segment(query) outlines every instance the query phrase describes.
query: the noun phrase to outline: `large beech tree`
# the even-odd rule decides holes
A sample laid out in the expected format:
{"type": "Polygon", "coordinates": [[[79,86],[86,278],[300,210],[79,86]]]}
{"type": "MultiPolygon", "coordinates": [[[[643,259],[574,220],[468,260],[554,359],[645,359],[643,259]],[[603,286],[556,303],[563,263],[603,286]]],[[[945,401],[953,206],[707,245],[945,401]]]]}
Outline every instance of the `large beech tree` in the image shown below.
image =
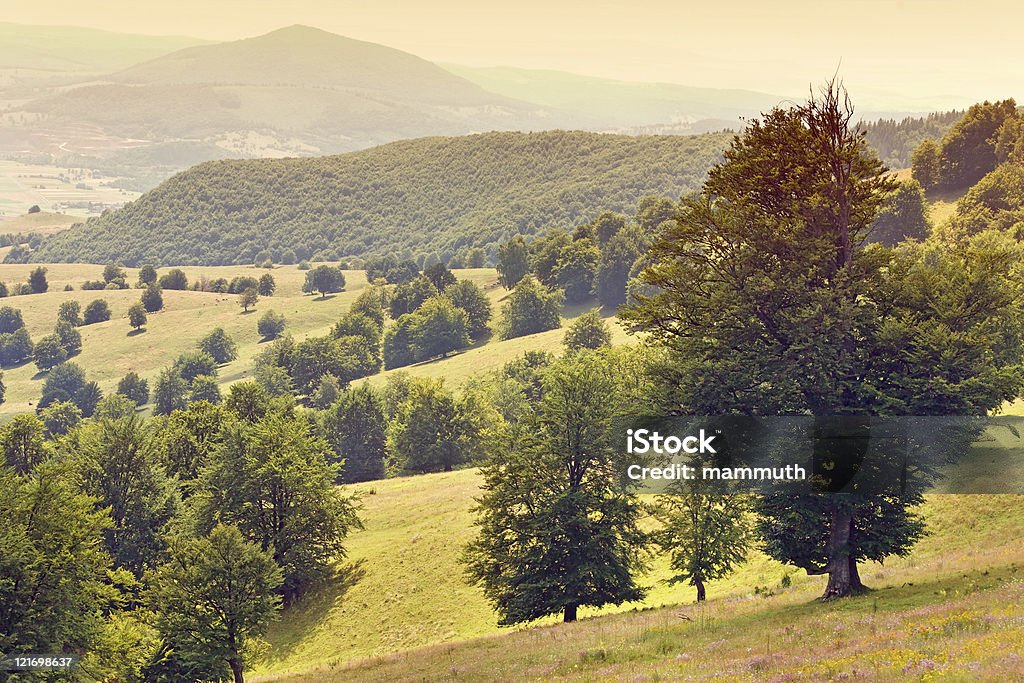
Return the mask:
{"type": "MultiPolygon", "coordinates": [[[[640,277],[654,292],[641,296],[623,315],[653,343],[667,348],[672,361],[662,368],[664,409],[678,414],[831,415],[891,415],[984,414],[1017,394],[1021,386],[1021,288],[1015,244],[990,234],[958,248],[910,245],[894,250],[863,243],[882,201],[895,183],[868,148],[843,87],[832,82],[804,105],[771,111],[737,137],[698,195],[683,202],[675,223],[669,223],[651,251],[651,264],[640,277]]],[[[769,552],[777,558],[830,578],[823,597],[839,597],[862,589],[857,563],[907,553],[923,530],[912,510],[921,495],[913,492],[905,496],[850,494],[763,498],[759,509],[769,552]]]]}

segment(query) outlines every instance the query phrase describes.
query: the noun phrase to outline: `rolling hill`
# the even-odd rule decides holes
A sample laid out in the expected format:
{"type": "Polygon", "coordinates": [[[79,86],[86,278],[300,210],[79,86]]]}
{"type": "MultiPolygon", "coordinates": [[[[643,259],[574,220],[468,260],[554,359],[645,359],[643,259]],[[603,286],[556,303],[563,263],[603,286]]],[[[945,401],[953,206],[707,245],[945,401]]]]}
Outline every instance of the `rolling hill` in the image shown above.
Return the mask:
{"type": "Polygon", "coordinates": [[[441,137],[404,141],[350,154],[309,159],[219,161],[203,164],[177,175],[130,204],[48,239],[32,257],[35,261],[178,265],[249,264],[260,250],[269,249],[275,260],[288,249],[299,258],[326,260],[369,255],[434,256],[444,261],[460,249],[481,245],[493,254],[498,243],[516,234],[535,234],[554,226],[570,227],[606,209],[631,213],[644,195],[676,197],[699,186],[709,167],[718,160],[728,136],[621,136],[558,131],[541,133],[493,133],[451,138],[441,137]]]}
{"type": "Polygon", "coordinates": [[[708,130],[740,127],[741,116],[754,116],[775,106],[786,98],[780,95],[751,91],[693,87],[672,83],[650,83],[613,80],[558,71],[522,69],[509,67],[476,68],[457,65],[444,65],[446,69],[492,92],[560,111],[572,117],[573,125],[584,128],[633,129],[654,124],[673,125],[678,132],[702,132],[708,130]]]}
{"type": "MultiPolygon", "coordinates": [[[[85,84],[27,103],[19,111],[28,118],[24,133],[37,132],[37,138],[75,148],[75,128],[96,129],[113,138],[151,144],[188,140],[205,142],[222,148],[222,156],[277,156],[348,151],[403,138],[443,134],[461,134],[490,129],[531,129],[548,122],[539,108],[491,93],[412,54],[302,26],[293,26],[250,39],[192,47],[164,55],[85,84]]],[[[88,155],[103,156],[95,148],[88,155]]]]}

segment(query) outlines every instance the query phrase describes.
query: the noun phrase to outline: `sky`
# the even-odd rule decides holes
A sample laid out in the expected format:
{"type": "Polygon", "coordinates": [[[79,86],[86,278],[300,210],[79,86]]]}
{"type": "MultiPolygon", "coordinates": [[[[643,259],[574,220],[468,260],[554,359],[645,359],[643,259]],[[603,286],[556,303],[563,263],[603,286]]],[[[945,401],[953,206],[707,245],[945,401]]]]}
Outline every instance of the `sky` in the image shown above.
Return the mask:
{"type": "Polygon", "coordinates": [[[481,66],[512,66],[561,70],[625,80],[673,82],[699,86],[750,89],[785,95],[803,95],[809,86],[839,72],[853,94],[869,101],[920,102],[923,106],[1016,96],[1024,100],[1024,57],[1021,50],[1024,4],[1014,0],[720,0],[702,2],[634,0],[520,0],[503,4],[474,0],[361,0],[9,0],[0,0],[0,22],[85,26],[123,32],[186,35],[222,41],[252,36],[292,24],[306,24],[351,37],[389,45],[437,62],[481,66]]]}

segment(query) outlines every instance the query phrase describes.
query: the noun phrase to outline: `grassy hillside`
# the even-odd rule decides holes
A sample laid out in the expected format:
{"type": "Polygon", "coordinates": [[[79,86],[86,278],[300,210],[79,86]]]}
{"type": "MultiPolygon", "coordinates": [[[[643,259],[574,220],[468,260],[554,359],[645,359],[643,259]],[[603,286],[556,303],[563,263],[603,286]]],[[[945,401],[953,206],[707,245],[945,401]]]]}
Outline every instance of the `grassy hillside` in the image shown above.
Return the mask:
{"type": "MultiPolygon", "coordinates": [[[[256,331],[257,319],[270,309],[286,316],[287,332],[299,340],[311,336],[327,334],[366,284],[363,271],[347,271],[346,291],[322,299],[300,292],[306,273],[293,266],[272,269],[277,287],[274,297],[262,298],[250,314],[242,314],[236,295],[164,290],[165,310],[151,315],[143,333],[133,334],[127,320],[127,308],[139,299],[140,290],[80,291],[81,283],[99,278],[103,267],[94,265],[51,264],[47,266],[50,292],[2,299],[0,303],[20,309],[33,341],[52,332],[60,303],[67,300],[78,301],[83,308],[97,297],[107,301],[112,311],[111,321],[80,327],[84,350],[72,360],[85,368],[88,379],[97,381],[105,393],[113,392],[119,379],[132,369],[151,381],[167,366],[216,327],[223,327],[239,345],[239,358],[219,369],[222,388],[249,375],[255,358],[265,345],[256,331]],[[76,291],[61,291],[70,282],[76,291]]],[[[493,336],[469,349],[435,360],[379,374],[364,380],[379,386],[390,373],[404,371],[417,376],[444,377],[449,386],[457,386],[474,374],[498,368],[527,350],[560,351],[565,328],[505,341],[493,336]]],[[[35,408],[46,376],[31,363],[4,369],[5,402],[0,405],[0,421],[35,408]]],[[[496,286],[496,272],[492,269],[454,270],[458,278],[471,280],[486,288],[497,323],[505,290],[496,286]]],[[[265,270],[249,267],[185,267],[189,279],[261,275],[265,270]]],[[[0,282],[25,282],[33,265],[0,265],[0,282]]],[[[615,344],[631,341],[611,317],[615,344]]],[[[564,323],[583,312],[587,306],[566,308],[564,323]]],[[[129,270],[129,281],[134,282],[138,271],[129,270]]]]}
{"type": "Polygon", "coordinates": [[[255,253],[267,248],[276,256],[290,248],[299,256],[327,260],[353,255],[398,254],[407,257],[430,253],[444,261],[459,249],[477,245],[494,252],[498,243],[516,234],[535,234],[554,226],[569,227],[606,209],[633,213],[640,197],[650,194],[675,197],[698,186],[727,143],[727,136],[620,136],[558,131],[542,133],[493,133],[451,138],[429,138],[398,142],[365,151],[313,159],[256,160],[209,162],[177,175],[129,205],[48,240],[33,258],[42,262],[71,261],[176,264],[252,263],[255,253]]]}
{"type": "Polygon", "coordinates": [[[418,680],[445,677],[470,680],[568,678],[572,680],[623,679],[656,669],[663,680],[715,674],[734,680],[763,680],[786,669],[806,671],[814,681],[852,669],[886,671],[898,678],[902,665],[910,666],[949,647],[962,668],[973,662],[993,668],[1012,646],[1019,647],[1024,550],[1019,545],[1019,531],[1024,521],[1024,498],[1017,496],[931,496],[925,508],[931,534],[918,545],[913,557],[865,567],[861,574],[877,592],[833,606],[815,603],[824,582],[756,554],[731,578],[709,584],[707,606],[695,607],[691,588],[667,586],[664,562],[654,562],[645,582],[653,588],[645,603],[606,610],[604,614],[665,605],[680,605],[664,610],[603,618],[518,632],[500,629],[480,591],[465,585],[457,568],[460,548],[473,535],[470,508],[481,479],[473,469],[450,473],[402,478],[353,486],[361,494],[366,528],[350,537],[350,555],[337,582],[284,614],[269,636],[271,650],[253,680],[418,680]],[[324,667],[300,676],[277,678],[287,672],[301,672],[324,667]],[[789,575],[791,586],[782,588],[783,577],[789,575]]]}
{"type": "Polygon", "coordinates": [[[0,221],[0,234],[23,233],[37,233],[45,235],[60,232],[81,221],[80,217],[64,214],[42,211],[28,214],[0,221]]]}

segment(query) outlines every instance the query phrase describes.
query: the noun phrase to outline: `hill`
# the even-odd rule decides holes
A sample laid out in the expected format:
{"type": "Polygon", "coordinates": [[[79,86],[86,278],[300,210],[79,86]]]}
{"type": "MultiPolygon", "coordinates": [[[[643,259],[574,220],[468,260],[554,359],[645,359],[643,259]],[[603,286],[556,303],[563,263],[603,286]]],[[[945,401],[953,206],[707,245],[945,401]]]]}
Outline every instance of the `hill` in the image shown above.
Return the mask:
{"type": "Polygon", "coordinates": [[[459,249],[481,245],[493,254],[498,243],[516,234],[535,234],[553,226],[569,227],[605,209],[633,214],[638,200],[645,195],[676,197],[697,187],[726,144],[727,136],[620,136],[561,131],[541,133],[493,133],[451,138],[431,138],[398,142],[370,150],[314,159],[212,161],[177,175],[130,204],[49,239],[32,257],[40,262],[119,262],[133,266],[149,262],[163,265],[252,263],[256,253],[267,248],[277,261],[287,249],[298,257],[324,260],[380,254],[425,255],[447,260],[459,249]]]}
{"type": "Polygon", "coordinates": [[[1018,496],[932,496],[923,508],[931,534],[917,546],[912,559],[894,558],[865,572],[865,579],[876,591],[838,606],[816,602],[824,578],[807,576],[755,553],[736,575],[709,585],[709,602],[701,608],[692,604],[692,588],[664,584],[668,569],[659,559],[643,580],[652,589],[646,601],[599,612],[590,609],[581,623],[502,632],[481,593],[465,584],[457,568],[460,548],[473,535],[471,509],[481,481],[475,469],[379,481],[351,487],[360,493],[365,530],[353,534],[338,582],[284,613],[269,635],[270,651],[252,679],[262,681],[421,680],[447,671],[460,680],[536,680],[558,675],[572,680],[629,679],[658,669],[662,681],[716,673],[730,680],[765,680],[799,665],[808,668],[811,680],[827,679],[826,666],[837,672],[876,665],[882,669],[913,665],[945,645],[944,637],[970,653],[956,667],[975,660],[991,667],[1019,641],[1022,551],[1015,539],[1024,517],[1024,501],[1018,496]],[[961,531],[968,519],[973,526],[970,538],[961,531]],[[632,609],[673,606],[635,614],[632,609]]]}
{"type": "Polygon", "coordinates": [[[53,234],[64,230],[82,219],[78,217],[59,213],[41,211],[34,213],[30,213],[8,219],[0,219],[0,234],[25,233],[53,234]]]}
{"type": "Polygon", "coordinates": [[[202,44],[207,41],[183,36],[154,36],[129,34],[69,26],[39,26],[0,22],[0,72],[19,69],[21,78],[27,78],[29,74],[55,76],[63,74],[83,75],[108,73],[182,49],[202,44]]]}
{"type": "Polygon", "coordinates": [[[693,87],[672,83],[650,83],[613,80],[558,71],[522,69],[509,67],[478,68],[455,65],[444,65],[448,70],[492,92],[558,110],[572,117],[574,126],[586,128],[632,128],[654,124],[675,124],[683,129],[740,127],[740,117],[756,115],[780,103],[786,97],[753,91],[693,87]]]}
{"type": "Polygon", "coordinates": [[[527,105],[489,92],[425,60],[405,52],[303,26],[293,26],[250,39],[187,48],[113,73],[95,81],[26,103],[15,113],[26,122],[10,126],[11,146],[21,143],[57,155],[71,147],[93,158],[124,156],[80,143],[82,136],[109,136],[108,147],[133,141],[135,147],[189,141],[219,147],[222,157],[309,155],[354,150],[398,139],[441,134],[453,135],[492,129],[531,129],[547,122],[536,105],[527,105]]]}

